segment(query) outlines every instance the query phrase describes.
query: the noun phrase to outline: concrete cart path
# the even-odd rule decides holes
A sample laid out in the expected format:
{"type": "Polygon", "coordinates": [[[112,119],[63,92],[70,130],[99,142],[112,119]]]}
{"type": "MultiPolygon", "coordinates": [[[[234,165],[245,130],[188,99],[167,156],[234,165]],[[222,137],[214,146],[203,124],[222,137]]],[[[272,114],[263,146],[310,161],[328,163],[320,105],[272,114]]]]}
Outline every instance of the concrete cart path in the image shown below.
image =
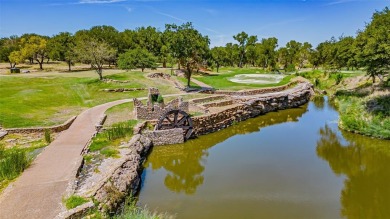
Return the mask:
{"type": "MultiPolygon", "coordinates": [[[[130,99],[123,99],[96,106],[83,112],[78,116],[69,129],[61,133],[34,161],[29,168],[24,171],[21,176],[4,191],[0,198],[0,219],[23,219],[27,218],[32,219],[46,219],[55,218],[58,214],[64,210],[62,199],[70,185],[72,185],[74,180],[82,158],[82,151],[95,132],[95,125],[99,122],[100,118],[108,108],[120,104],[133,101],[130,99]]],[[[173,94],[171,95],[165,95],[165,97],[186,95],[188,94],[173,94]]],[[[138,99],[142,100],[148,98],[144,97],[138,99]]]]}

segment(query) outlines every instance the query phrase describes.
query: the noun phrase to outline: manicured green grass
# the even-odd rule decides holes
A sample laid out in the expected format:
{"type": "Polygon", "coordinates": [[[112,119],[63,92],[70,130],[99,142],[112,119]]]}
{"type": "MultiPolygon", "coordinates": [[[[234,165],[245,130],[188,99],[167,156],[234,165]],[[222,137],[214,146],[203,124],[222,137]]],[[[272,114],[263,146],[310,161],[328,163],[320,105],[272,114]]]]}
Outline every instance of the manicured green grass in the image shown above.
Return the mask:
{"type": "Polygon", "coordinates": [[[105,83],[100,81],[95,77],[70,77],[69,74],[77,75],[79,73],[67,73],[64,77],[59,74],[47,76],[41,74],[22,76],[0,76],[0,125],[6,128],[21,127],[46,126],[57,124],[61,124],[72,116],[77,115],[87,108],[114,100],[146,96],[148,91],[137,91],[125,93],[111,93],[102,91],[102,89],[109,88],[117,88],[126,87],[130,88],[151,87],[158,87],[163,94],[176,93],[177,90],[162,80],[154,80],[144,77],[146,73],[134,72],[126,72],[107,76],[107,78],[111,78],[119,80],[129,80],[129,83],[105,83]]]}
{"type": "MultiPolygon", "coordinates": [[[[287,76],[282,79],[279,83],[269,84],[243,84],[232,82],[228,79],[240,74],[245,74],[249,73],[250,74],[254,74],[253,71],[257,71],[254,68],[249,72],[242,69],[239,69],[234,72],[228,73],[224,73],[208,75],[200,76],[195,76],[195,78],[217,89],[230,90],[236,90],[249,89],[260,88],[278,86],[284,85],[290,82],[290,80],[295,76],[289,75],[287,76]]],[[[260,72],[259,68],[257,70],[258,71],[260,72]]]]}
{"type": "Polygon", "coordinates": [[[74,195],[71,196],[65,200],[64,201],[65,205],[67,209],[72,209],[83,204],[88,202],[88,200],[82,197],[74,195]]]}
{"type": "MultiPolygon", "coordinates": [[[[219,72],[220,73],[229,73],[244,74],[261,73],[266,73],[267,71],[263,69],[251,67],[237,68],[239,67],[220,67],[219,72]]],[[[214,69],[215,74],[216,73],[216,69],[214,69]]]]}
{"type": "MultiPolygon", "coordinates": [[[[176,77],[176,78],[182,85],[182,86],[186,87],[188,82],[186,78],[182,77],[176,77]]],[[[201,89],[201,87],[192,81],[190,81],[190,87],[192,88],[201,89]]]]}

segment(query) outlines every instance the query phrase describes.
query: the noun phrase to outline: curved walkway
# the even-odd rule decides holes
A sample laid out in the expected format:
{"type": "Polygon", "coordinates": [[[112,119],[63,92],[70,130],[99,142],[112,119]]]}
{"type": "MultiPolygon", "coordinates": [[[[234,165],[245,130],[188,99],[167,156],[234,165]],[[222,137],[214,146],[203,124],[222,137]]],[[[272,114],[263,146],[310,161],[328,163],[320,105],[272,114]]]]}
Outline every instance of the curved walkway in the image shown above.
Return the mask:
{"type": "MultiPolygon", "coordinates": [[[[68,187],[73,184],[74,180],[82,158],[81,152],[89,141],[95,132],[95,125],[107,109],[116,105],[132,101],[132,99],[123,99],[96,106],[83,112],[78,116],[69,129],[61,133],[34,161],[29,168],[24,171],[20,177],[5,190],[0,198],[0,219],[5,219],[30,218],[28,219],[55,218],[63,209],[62,199],[66,192],[68,187]]],[[[179,96],[187,94],[173,94],[168,96],[179,96]]],[[[142,100],[147,98],[138,98],[142,100]]]]}

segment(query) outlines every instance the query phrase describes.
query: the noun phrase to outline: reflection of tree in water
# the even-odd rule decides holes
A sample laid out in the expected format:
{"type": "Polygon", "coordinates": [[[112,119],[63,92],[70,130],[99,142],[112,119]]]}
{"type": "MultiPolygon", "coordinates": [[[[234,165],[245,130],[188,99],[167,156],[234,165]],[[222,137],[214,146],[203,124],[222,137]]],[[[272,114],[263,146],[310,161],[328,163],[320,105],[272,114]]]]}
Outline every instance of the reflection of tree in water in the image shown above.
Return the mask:
{"type": "Polygon", "coordinates": [[[323,109],[325,105],[325,97],[323,96],[314,96],[312,99],[312,101],[315,107],[320,110],[321,109],[323,109]]]}
{"type": "Polygon", "coordinates": [[[259,131],[261,127],[264,127],[289,121],[295,121],[307,111],[307,105],[301,107],[277,112],[269,113],[265,115],[239,123],[221,131],[198,137],[197,139],[190,140],[183,144],[164,146],[160,146],[154,147],[145,164],[145,168],[150,166],[153,170],[163,168],[168,172],[165,178],[165,186],[172,191],[179,193],[183,192],[187,194],[192,194],[196,192],[197,187],[203,183],[204,179],[203,175],[205,159],[208,155],[208,149],[217,144],[237,134],[244,134],[259,131]]]}
{"type": "Polygon", "coordinates": [[[366,137],[349,133],[342,133],[344,138],[347,140],[346,146],[342,144],[341,139],[330,127],[326,126],[320,130],[321,138],[317,143],[317,152],[318,156],[329,162],[331,168],[335,174],[344,174],[347,178],[344,183],[344,187],[341,193],[341,198],[342,208],[341,212],[342,216],[349,218],[390,218],[390,170],[390,152],[389,141],[373,139],[366,137]]]}

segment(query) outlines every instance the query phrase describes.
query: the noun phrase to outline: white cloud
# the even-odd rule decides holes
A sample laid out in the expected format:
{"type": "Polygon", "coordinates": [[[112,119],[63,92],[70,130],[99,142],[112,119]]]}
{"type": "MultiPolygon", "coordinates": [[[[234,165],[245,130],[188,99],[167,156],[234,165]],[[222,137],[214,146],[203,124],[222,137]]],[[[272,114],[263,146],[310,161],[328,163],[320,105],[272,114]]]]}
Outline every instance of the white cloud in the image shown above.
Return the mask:
{"type": "Polygon", "coordinates": [[[215,15],[214,16],[218,14],[218,11],[213,9],[207,8],[203,9],[204,11],[211,15],[215,15]]]}
{"type": "Polygon", "coordinates": [[[133,9],[129,7],[125,7],[128,12],[130,13],[134,10],[133,9]]]}
{"type": "Polygon", "coordinates": [[[358,0],[339,0],[337,1],[333,1],[326,4],[324,5],[326,6],[330,6],[339,4],[343,4],[346,3],[360,1],[358,0]]]}
{"type": "Polygon", "coordinates": [[[170,14],[165,13],[157,11],[154,12],[156,13],[167,17],[183,22],[188,22],[186,20],[176,17],[170,14]]]}
{"type": "Polygon", "coordinates": [[[123,2],[127,0],[81,0],[77,3],[82,4],[108,4],[112,3],[123,2]]]}

